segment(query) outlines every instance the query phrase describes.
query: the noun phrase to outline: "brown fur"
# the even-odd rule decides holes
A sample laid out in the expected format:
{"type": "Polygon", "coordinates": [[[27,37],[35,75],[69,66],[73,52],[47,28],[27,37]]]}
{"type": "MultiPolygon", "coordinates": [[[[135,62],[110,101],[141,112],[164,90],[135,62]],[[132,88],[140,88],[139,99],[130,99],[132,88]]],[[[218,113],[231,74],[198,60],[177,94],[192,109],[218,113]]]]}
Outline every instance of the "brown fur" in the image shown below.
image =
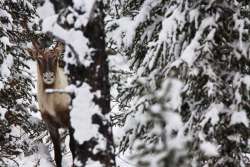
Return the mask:
{"type": "Polygon", "coordinates": [[[56,75],[56,79],[54,84],[50,85],[45,84],[42,80],[40,68],[38,67],[37,89],[38,89],[37,95],[38,99],[39,108],[42,114],[42,115],[46,114],[51,116],[53,119],[53,124],[59,124],[61,128],[62,127],[68,127],[69,117],[69,111],[68,107],[70,102],[70,96],[66,94],[55,93],[49,94],[44,91],[47,89],[63,89],[68,85],[66,76],[64,74],[62,69],[58,67],[57,66],[56,75]]]}
{"type": "Polygon", "coordinates": [[[43,119],[47,126],[54,146],[55,158],[56,163],[57,167],[61,167],[62,156],[60,146],[60,138],[58,128],[67,128],[69,125],[69,112],[70,96],[67,94],[57,93],[53,93],[49,94],[45,92],[47,88],[48,89],[64,89],[68,84],[67,78],[62,68],[59,67],[58,61],[58,57],[61,53],[63,49],[62,45],[57,45],[53,50],[49,49],[45,49],[41,50],[33,43],[35,49],[28,49],[28,51],[37,61],[37,95],[39,108],[43,119]],[[43,75],[46,71],[53,72],[55,76],[55,79],[53,83],[48,85],[43,80],[43,75]]]}

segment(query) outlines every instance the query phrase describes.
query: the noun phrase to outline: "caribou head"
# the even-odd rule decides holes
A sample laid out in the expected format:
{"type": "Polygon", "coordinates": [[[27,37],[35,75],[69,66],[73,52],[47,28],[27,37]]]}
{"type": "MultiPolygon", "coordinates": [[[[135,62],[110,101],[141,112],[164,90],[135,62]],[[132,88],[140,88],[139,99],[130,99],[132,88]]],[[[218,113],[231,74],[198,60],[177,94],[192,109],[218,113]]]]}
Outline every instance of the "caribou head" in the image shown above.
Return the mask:
{"type": "Polygon", "coordinates": [[[53,48],[45,48],[41,49],[36,42],[31,42],[33,43],[33,47],[32,49],[28,49],[29,54],[37,61],[38,65],[39,72],[44,84],[49,85],[53,85],[55,82],[58,66],[58,58],[60,54],[61,54],[63,50],[63,46],[61,43],[57,43],[53,48]]]}

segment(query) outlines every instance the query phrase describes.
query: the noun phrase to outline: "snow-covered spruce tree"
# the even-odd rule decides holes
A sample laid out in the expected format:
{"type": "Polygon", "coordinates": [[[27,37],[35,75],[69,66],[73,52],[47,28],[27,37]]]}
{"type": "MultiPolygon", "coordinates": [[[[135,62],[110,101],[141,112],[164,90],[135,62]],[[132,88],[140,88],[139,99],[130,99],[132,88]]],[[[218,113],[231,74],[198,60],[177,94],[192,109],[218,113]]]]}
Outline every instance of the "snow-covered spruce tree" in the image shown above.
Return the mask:
{"type": "Polygon", "coordinates": [[[238,167],[249,166],[250,162],[248,158],[250,133],[249,129],[250,71],[250,7],[247,1],[233,0],[173,0],[169,1],[161,0],[149,0],[139,1],[126,0],[118,2],[112,1],[118,8],[115,17],[110,19],[107,28],[110,34],[110,39],[119,52],[125,53],[128,57],[133,75],[129,77],[126,84],[118,87],[120,105],[123,112],[118,121],[123,120],[125,134],[121,142],[121,149],[125,151],[128,147],[134,150],[133,157],[137,160],[138,166],[156,166],[160,167],[171,166],[211,166],[215,167],[230,166],[238,167]]]}
{"type": "Polygon", "coordinates": [[[71,136],[70,146],[73,151],[74,165],[77,166],[87,166],[96,162],[96,166],[100,166],[110,167],[115,166],[115,162],[112,131],[109,118],[110,106],[110,96],[109,89],[110,89],[108,76],[109,72],[108,67],[107,56],[105,52],[104,14],[103,10],[104,6],[102,1],[90,1],[86,0],[78,1],[58,1],[52,0],[45,3],[46,4],[53,4],[56,15],[49,17],[43,19],[42,28],[44,32],[50,33],[65,43],[65,53],[64,57],[65,63],[65,72],[69,77],[71,85],[68,87],[73,94],[72,97],[72,108],[70,114],[70,120],[71,124],[70,131],[70,138],[71,136]]]}
{"type": "Polygon", "coordinates": [[[30,35],[24,27],[24,23],[29,20],[34,16],[35,10],[30,0],[21,0],[17,1],[7,0],[0,1],[0,167],[9,166],[7,167],[18,166],[17,162],[14,162],[15,157],[20,154],[24,154],[26,156],[32,153],[30,141],[34,141],[40,134],[40,130],[44,130],[44,127],[36,121],[33,118],[30,114],[31,110],[30,108],[32,101],[31,86],[32,88],[32,75],[28,72],[29,67],[26,63],[28,59],[23,48],[30,39],[30,35]]]}

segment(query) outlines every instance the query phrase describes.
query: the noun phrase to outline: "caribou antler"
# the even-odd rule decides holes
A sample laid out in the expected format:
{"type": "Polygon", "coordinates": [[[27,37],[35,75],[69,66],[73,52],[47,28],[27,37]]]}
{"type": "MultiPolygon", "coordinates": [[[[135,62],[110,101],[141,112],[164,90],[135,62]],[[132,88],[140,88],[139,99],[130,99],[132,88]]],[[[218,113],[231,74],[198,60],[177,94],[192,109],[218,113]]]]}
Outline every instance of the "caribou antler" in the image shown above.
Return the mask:
{"type": "Polygon", "coordinates": [[[32,43],[34,48],[38,51],[40,50],[40,48],[38,42],[34,39],[32,39],[32,43]]]}
{"type": "Polygon", "coordinates": [[[32,44],[35,50],[39,53],[43,53],[45,49],[46,48],[42,48],[41,50],[40,45],[37,40],[33,39],[31,40],[32,42],[32,44]]]}
{"type": "Polygon", "coordinates": [[[31,41],[34,48],[36,50],[39,52],[41,51],[40,47],[38,43],[35,39],[32,39],[31,41]]]}
{"type": "Polygon", "coordinates": [[[59,53],[63,51],[64,47],[63,43],[61,42],[57,42],[53,49],[54,52],[58,52],[59,53]]]}

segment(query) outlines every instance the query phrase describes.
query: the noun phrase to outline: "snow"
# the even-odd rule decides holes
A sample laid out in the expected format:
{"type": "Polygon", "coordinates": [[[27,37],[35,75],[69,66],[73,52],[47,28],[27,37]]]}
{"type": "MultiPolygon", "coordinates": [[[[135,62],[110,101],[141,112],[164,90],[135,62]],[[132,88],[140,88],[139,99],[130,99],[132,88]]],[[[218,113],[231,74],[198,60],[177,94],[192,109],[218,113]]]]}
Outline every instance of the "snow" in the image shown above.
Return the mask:
{"type": "Polygon", "coordinates": [[[142,6],[141,6],[140,10],[137,15],[133,18],[127,17],[122,17],[114,22],[110,22],[107,26],[107,27],[112,25],[113,24],[117,24],[118,26],[118,28],[109,34],[114,37],[113,38],[116,42],[119,48],[120,48],[123,46],[125,46],[127,48],[131,46],[133,41],[135,37],[136,32],[136,28],[147,19],[150,15],[150,11],[161,2],[154,0],[147,0],[145,1],[144,1],[142,6]]]}
{"type": "Polygon", "coordinates": [[[238,71],[236,74],[235,72],[233,83],[233,85],[236,89],[234,93],[235,98],[237,103],[238,104],[242,102],[242,96],[240,92],[240,87],[243,85],[241,84],[245,85],[247,90],[250,90],[250,75],[244,74],[244,75],[239,73],[238,71]]]}
{"type": "Polygon", "coordinates": [[[25,7],[29,8],[31,10],[35,10],[33,5],[31,1],[30,3],[28,0],[24,0],[26,1],[23,1],[25,7]]]}
{"type": "Polygon", "coordinates": [[[65,88],[67,89],[46,89],[45,92],[49,94],[56,93],[64,93],[69,94],[73,93],[71,89],[70,91],[70,88],[65,88]]]}
{"type": "Polygon", "coordinates": [[[6,50],[6,46],[13,46],[10,42],[8,37],[4,36],[0,38],[0,42],[3,43],[4,47],[4,50],[6,50]]]}
{"type": "MultiPolygon", "coordinates": [[[[0,119],[4,119],[5,118],[5,114],[7,111],[7,109],[6,108],[2,108],[0,105],[0,119]]],[[[0,88],[1,90],[1,86],[0,88]]],[[[1,83],[1,82],[0,81],[0,83],[1,83]]]]}
{"type": "Polygon", "coordinates": [[[188,140],[190,140],[189,136],[184,136],[183,129],[184,131],[183,127],[184,125],[181,117],[178,113],[174,112],[166,112],[165,117],[167,125],[165,129],[166,129],[166,140],[167,146],[169,150],[175,150],[175,149],[179,150],[184,149],[185,145],[188,140]],[[172,136],[174,130],[175,132],[176,130],[177,134],[176,136],[172,136]]]}
{"type": "Polygon", "coordinates": [[[117,166],[122,167],[136,167],[136,163],[131,159],[132,152],[129,150],[128,150],[124,153],[120,153],[120,154],[116,156],[116,160],[117,166]]]}
{"type": "Polygon", "coordinates": [[[86,1],[78,0],[73,0],[73,4],[75,5],[73,5],[75,9],[80,10],[78,9],[84,8],[84,10],[81,10],[87,13],[90,13],[93,7],[96,2],[96,0],[90,0],[86,1]]]}
{"type": "Polygon", "coordinates": [[[113,24],[118,24],[119,26],[119,28],[118,28],[108,35],[113,37],[112,38],[113,40],[114,38],[118,46],[119,47],[123,47],[121,46],[125,43],[127,46],[129,42],[129,39],[124,38],[123,40],[122,35],[125,31],[126,32],[126,36],[130,37],[131,36],[130,33],[134,33],[132,31],[128,31],[129,27],[130,29],[131,23],[130,25],[131,19],[132,18],[126,17],[122,17],[122,18],[118,20],[114,23],[110,22],[110,27],[113,24]]]}
{"type": "Polygon", "coordinates": [[[74,14],[70,13],[72,14],[68,14],[66,18],[66,19],[69,24],[73,24],[74,22],[74,14]]]}
{"type": "MultiPolygon", "coordinates": [[[[36,166],[47,167],[54,167],[48,148],[48,147],[36,139],[34,139],[30,138],[30,134],[26,133],[20,126],[12,125],[11,127],[10,125],[11,131],[10,135],[15,137],[15,140],[11,140],[10,142],[15,142],[16,145],[23,145],[23,143],[25,143],[24,147],[29,146],[26,150],[19,149],[15,151],[20,151],[20,154],[16,157],[14,157],[13,162],[11,160],[8,164],[9,167],[15,167],[17,166],[17,162],[19,167],[32,167],[36,166]]],[[[43,133],[37,138],[44,138],[45,135],[43,133]]],[[[63,166],[66,167],[68,166],[63,166]]]]}
{"type": "Polygon", "coordinates": [[[72,64],[75,64],[80,63],[87,67],[92,63],[92,59],[90,55],[91,51],[92,51],[88,46],[89,41],[88,40],[85,36],[83,36],[81,31],[72,29],[68,30],[64,29],[64,28],[57,24],[57,15],[53,15],[55,16],[51,16],[44,19],[42,25],[43,32],[50,32],[54,34],[57,37],[62,40],[67,44],[64,58],[65,62],[72,64]],[[77,54],[79,57],[79,59],[76,58],[76,55],[74,56],[70,56],[67,54],[71,51],[77,54]]]}
{"type": "Polygon", "coordinates": [[[231,125],[243,123],[246,127],[249,127],[249,120],[245,111],[238,111],[240,112],[234,111],[232,114],[230,124],[231,125]]]}
{"type": "Polygon", "coordinates": [[[182,102],[182,99],[180,95],[182,90],[183,85],[182,82],[177,79],[171,78],[167,78],[162,84],[162,88],[158,91],[156,93],[157,97],[161,97],[166,96],[165,98],[169,100],[168,101],[166,104],[166,107],[175,110],[179,108],[182,102]]]}
{"type": "Polygon", "coordinates": [[[159,113],[163,110],[162,109],[161,105],[157,104],[155,104],[150,107],[152,112],[155,113],[159,113]]]}
{"type": "Polygon", "coordinates": [[[166,129],[168,133],[174,131],[172,130],[176,130],[176,131],[181,129],[183,126],[182,118],[181,117],[178,113],[174,112],[166,112],[165,116],[166,118],[165,117],[167,124],[166,129]]]}
{"type": "Polygon", "coordinates": [[[54,8],[52,2],[51,4],[50,0],[45,0],[44,4],[43,5],[43,6],[37,8],[37,11],[36,9],[38,16],[39,14],[40,19],[44,19],[55,14],[54,8]]]}
{"type": "MultiPolygon", "coordinates": [[[[175,5],[167,9],[162,6],[161,10],[167,10],[164,14],[151,18],[152,10],[156,7],[161,6],[163,2],[159,0],[144,0],[139,10],[132,11],[133,16],[122,16],[118,19],[107,22],[107,26],[118,25],[116,29],[108,33],[108,37],[114,40],[119,51],[133,46],[138,27],[145,22],[150,22],[148,27],[144,29],[139,40],[141,45],[146,41],[145,45],[147,52],[138,69],[129,69],[129,63],[122,52],[108,58],[111,70],[121,70],[131,75],[126,81],[126,88],[130,88],[139,83],[142,88],[142,96],[132,98],[130,102],[131,107],[125,109],[124,113],[118,109],[117,104],[112,103],[112,113],[128,115],[124,127],[113,126],[115,144],[118,146],[123,137],[129,137],[128,145],[130,149],[145,143],[145,148],[162,149],[166,143],[166,148],[163,153],[155,154],[147,154],[143,159],[153,167],[159,167],[159,161],[165,158],[169,150],[173,150],[180,154],[186,151],[185,146],[187,141],[194,141],[190,136],[184,136],[185,133],[189,133],[194,137],[198,137],[200,143],[198,151],[209,157],[219,156],[220,147],[217,141],[207,140],[221,121],[220,113],[231,116],[230,125],[242,124],[249,128],[249,121],[247,113],[241,106],[246,104],[242,94],[242,88],[250,89],[250,76],[233,71],[218,71],[210,64],[206,65],[207,55],[199,57],[205,51],[212,55],[211,44],[216,34],[216,26],[219,14],[212,11],[204,15],[200,12],[200,8],[189,8],[190,2],[178,0],[175,5]],[[229,72],[234,80],[227,91],[232,91],[233,100],[229,107],[222,103],[220,98],[215,97],[218,92],[220,96],[224,91],[217,90],[218,85],[217,76],[219,72],[229,72]],[[149,138],[155,135],[166,135],[155,145],[149,142],[142,143],[136,139],[137,132],[141,125],[145,125],[149,122],[153,122],[153,128],[148,130],[143,138],[149,138]],[[202,72],[210,78],[202,87],[196,89],[209,97],[209,101],[205,101],[206,105],[201,104],[204,97],[193,97],[197,90],[192,90],[193,78],[199,79],[202,72]],[[188,102],[190,113],[189,121],[184,123],[180,114],[183,102],[188,102]],[[168,67],[177,67],[174,77],[170,77],[168,72],[163,71],[160,65],[168,67]],[[190,33],[189,24],[194,24],[194,37],[190,38],[184,33],[190,33]],[[205,125],[209,126],[209,135],[203,132],[205,125]],[[188,65],[187,69],[178,68],[184,62],[188,65]],[[163,77],[157,81],[156,77],[163,77]],[[160,123],[164,122],[164,128],[160,123]],[[127,136],[126,132],[132,132],[127,136]],[[156,65],[158,69],[154,71],[156,65]],[[161,75],[161,71],[165,76],[161,75]]],[[[93,10],[96,0],[73,0],[73,7],[67,8],[71,12],[64,20],[75,28],[68,30],[57,24],[58,17],[55,13],[50,0],[45,0],[45,4],[36,11],[42,20],[42,31],[51,33],[66,43],[64,59],[66,63],[77,65],[81,64],[88,68],[92,62],[91,53],[94,49],[88,47],[89,41],[79,29],[85,26],[94,17],[93,10]],[[70,52],[76,54],[68,56],[70,52]],[[81,11],[79,15],[75,10],[81,11]]],[[[106,148],[106,141],[98,132],[99,125],[92,124],[92,114],[101,114],[101,109],[93,101],[94,96],[100,97],[100,92],[91,92],[89,84],[83,83],[80,87],[70,86],[65,90],[57,89],[47,90],[48,93],[58,92],[63,93],[74,93],[75,97],[72,102],[70,117],[72,125],[75,130],[74,136],[80,144],[94,137],[98,138],[99,145],[94,148],[93,152],[106,148]]],[[[234,16],[234,30],[239,32],[239,39],[235,40],[232,44],[225,39],[225,43],[235,51],[231,53],[238,58],[244,56],[249,59],[249,41],[243,41],[244,34],[248,32],[245,27],[247,21],[239,18],[237,12],[234,16]]],[[[39,144],[37,152],[29,156],[20,155],[18,161],[21,167],[32,167],[37,165],[43,167],[53,166],[47,146],[39,144]]],[[[116,156],[118,166],[125,167],[133,167],[138,166],[132,158],[139,153],[134,150],[128,150],[116,156]]],[[[13,55],[3,55],[7,56],[0,68],[0,75],[5,78],[11,77],[11,68],[13,64],[13,55]]],[[[0,40],[4,49],[12,45],[7,37],[3,36],[0,40]]],[[[87,161],[87,167],[101,167],[100,162],[87,161]]],[[[20,136],[20,128],[12,127],[10,135],[20,136]]],[[[0,17],[6,17],[12,22],[11,16],[5,11],[0,8],[0,17]]],[[[241,134],[226,136],[240,143],[241,134]]],[[[71,159],[63,160],[64,167],[71,166],[71,159]]],[[[112,86],[111,93],[114,97],[118,97],[118,92],[112,86]]],[[[208,10],[217,1],[211,0],[205,9],[208,10]]],[[[0,108],[1,119],[7,110],[0,108]]],[[[30,119],[30,123],[35,123],[37,119],[30,119]]],[[[5,86],[0,81],[0,89],[5,86]]],[[[136,57],[132,53],[131,57],[136,57]]],[[[76,160],[76,164],[81,162],[76,160]]],[[[249,99],[247,94],[246,99],[249,99]]]]}
{"type": "Polygon", "coordinates": [[[206,141],[206,142],[201,143],[200,146],[201,151],[203,151],[206,156],[212,157],[217,156],[219,155],[218,150],[218,146],[216,144],[209,142],[206,141]]]}
{"type": "Polygon", "coordinates": [[[20,159],[16,159],[19,161],[19,167],[33,167],[37,165],[41,166],[42,167],[54,167],[53,163],[50,161],[52,161],[47,147],[45,145],[41,144],[39,144],[38,147],[38,152],[34,153],[33,155],[27,156],[22,155],[18,157],[20,159]]]}
{"type": "Polygon", "coordinates": [[[93,12],[96,1],[97,0],[90,0],[86,1],[80,0],[73,0],[74,5],[73,5],[76,10],[79,10],[85,13],[81,15],[77,15],[77,19],[75,23],[75,27],[80,27],[82,25],[85,27],[90,20],[91,20],[94,15],[94,13],[93,12]]]}
{"type": "Polygon", "coordinates": [[[12,66],[14,62],[13,57],[11,54],[7,54],[6,56],[6,60],[5,58],[4,61],[0,67],[0,73],[2,77],[6,79],[6,78],[10,77],[11,71],[10,71],[12,66]]]}
{"type": "MultiPolygon", "coordinates": [[[[211,17],[207,17],[209,18],[204,19],[201,24],[198,30],[196,31],[195,36],[192,40],[190,44],[185,48],[181,55],[181,59],[188,64],[189,67],[193,65],[193,64],[197,58],[198,55],[200,54],[198,49],[202,46],[201,45],[199,41],[203,38],[203,34],[206,28],[208,27],[215,26],[215,18],[211,17]]],[[[214,31],[214,29],[211,30],[214,31]]]]}
{"type": "Polygon", "coordinates": [[[241,82],[245,84],[248,90],[250,90],[250,75],[244,75],[244,76],[241,80],[241,82]]]}
{"type": "Polygon", "coordinates": [[[8,20],[12,25],[13,20],[12,16],[5,10],[1,9],[0,10],[0,17],[7,18],[8,18],[8,20]]]}
{"type": "Polygon", "coordinates": [[[195,28],[198,29],[198,19],[200,14],[199,9],[195,8],[197,9],[194,9],[189,12],[189,16],[190,22],[195,22],[195,28]]]}
{"type": "MultiPolygon", "coordinates": [[[[246,33],[247,35],[248,31],[244,28],[245,26],[245,21],[243,19],[239,19],[237,15],[238,14],[234,14],[234,18],[233,16],[235,24],[234,27],[235,30],[238,30],[239,34],[239,41],[237,45],[241,51],[245,51],[248,49],[243,48],[243,34],[246,33]]],[[[246,55],[246,53],[242,53],[245,55],[246,55]]]]}
{"type": "Polygon", "coordinates": [[[181,23],[185,16],[179,11],[181,10],[175,10],[171,16],[166,18],[162,21],[162,29],[159,34],[159,41],[157,42],[162,43],[164,41],[168,43],[168,44],[176,42],[177,41],[171,41],[173,40],[172,37],[175,37],[177,32],[176,33],[177,28],[182,29],[181,25],[182,27],[183,25],[181,23]]]}
{"type": "Polygon", "coordinates": [[[139,25],[139,24],[144,22],[150,15],[150,11],[161,2],[154,0],[147,0],[145,1],[144,1],[139,12],[135,17],[131,23],[127,23],[128,26],[126,27],[128,28],[125,33],[126,33],[125,40],[126,40],[125,45],[126,47],[130,47],[132,44],[132,42],[135,37],[136,29],[139,25]]]}
{"type": "Polygon", "coordinates": [[[122,56],[118,54],[113,56],[108,56],[109,65],[110,69],[115,70],[121,70],[130,72],[130,71],[127,58],[124,56],[122,56]]]}
{"type": "Polygon", "coordinates": [[[90,87],[87,83],[83,83],[81,87],[78,88],[74,87],[73,90],[74,88],[75,97],[72,102],[72,109],[70,113],[70,119],[72,126],[75,130],[74,135],[75,138],[80,144],[91,139],[92,138],[97,136],[98,134],[98,128],[99,126],[95,124],[92,124],[92,115],[96,113],[100,114],[101,112],[100,108],[93,102],[94,94],[90,91],[90,87]]]}
{"type": "Polygon", "coordinates": [[[216,125],[220,119],[219,118],[219,114],[223,112],[225,112],[224,105],[222,103],[218,104],[212,103],[209,108],[205,111],[205,115],[202,121],[201,120],[201,125],[204,126],[206,125],[204,124],[208,123],[206,122],[210,120],[212,125],[216,125]]]}
{"type": "Polygon", "coordinates": [[[86,167],[106,167],[98,161],[93,161],[89,159],[88,160],[86,163],[86,167]]]}

